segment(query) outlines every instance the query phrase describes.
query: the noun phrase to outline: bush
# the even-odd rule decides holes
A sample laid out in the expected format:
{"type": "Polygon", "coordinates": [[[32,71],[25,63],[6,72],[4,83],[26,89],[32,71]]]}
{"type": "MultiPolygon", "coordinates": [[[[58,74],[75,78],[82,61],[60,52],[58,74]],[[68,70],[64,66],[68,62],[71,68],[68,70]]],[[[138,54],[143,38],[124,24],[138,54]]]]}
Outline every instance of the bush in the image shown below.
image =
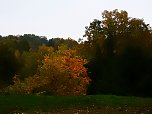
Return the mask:
{"type": "Polygon", "coordinates": [[[16,76],[14,78],[14,85],[10,85],[9,87],[9,91],[13,91],[19,93],[29,94],[34,93],[39,93],[43,92],[46,93],[50,93],[54,95],[82,95],[86,94],[88,83],[89,85],[90,80],[88,76],[87,75],[87,69],[82,65],[86,64],[86,60],[85,60],[78,56],[76,56],[76,54],[75,50],[69,50],[61,49],[56,52],[55,53],[51,47],[50,52],[50,53],[45,55],[44,58],[44,60],[42,62],[43,64],[39,66],[37,73],[33,76],[26,78],[22,81],[16,76]]]}

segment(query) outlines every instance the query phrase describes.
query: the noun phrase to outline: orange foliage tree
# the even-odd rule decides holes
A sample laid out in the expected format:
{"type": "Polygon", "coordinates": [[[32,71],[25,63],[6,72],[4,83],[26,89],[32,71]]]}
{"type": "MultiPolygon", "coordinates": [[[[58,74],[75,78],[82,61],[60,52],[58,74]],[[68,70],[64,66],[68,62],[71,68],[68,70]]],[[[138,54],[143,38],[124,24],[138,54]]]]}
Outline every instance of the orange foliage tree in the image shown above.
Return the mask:
{"type": "Polygon", "coordinates": [[[79,56],[76,55],[76,51],[74,50],[66,50],[64,46],[60,46],[58,51],[54,52],[53,48],[49,48],[49,52],[44,56],[44,60],[42,61],[42,65],[40,65],[37,72],[34,76],[26,78],[24,81],[20,81],[19,79],[15,77],[14,80],[14,85],[10,86],[9,88],[18,92],[24,93],[28,93],[39,92],[44,91],[52,93],[54,95],[82,95],[86,94],[87,87],[90,81],[90,79],[87,74],[87,70],[83,65],[87,63],[87,61],[79,56]]]}

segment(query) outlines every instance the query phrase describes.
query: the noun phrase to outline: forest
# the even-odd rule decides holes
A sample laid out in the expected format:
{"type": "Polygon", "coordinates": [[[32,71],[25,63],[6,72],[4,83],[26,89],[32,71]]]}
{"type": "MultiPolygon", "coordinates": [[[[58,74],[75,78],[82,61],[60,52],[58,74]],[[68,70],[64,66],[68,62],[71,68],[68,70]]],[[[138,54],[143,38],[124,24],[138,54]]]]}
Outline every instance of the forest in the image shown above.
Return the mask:
{"type": "Polygon", "coordinates": [[[63,39],[65,38],[56,38],[48,39],[44,36],[38,36],[34,34],[0,36],[0,94],[5,94],[9,95],[14,94],[26,94],[67,96],[70,95],[97,95],[101,94],[108,95],[134,96],[145,97],[152,97],[152,90],[151,92],[152,84],[152,30],[149,24],[146,24],[143,19],[129,17],[127,11],[120,11],[116,10],[110,11],[105,10],[102,14],[101,20],[95,19],[87,26],[85,27],[84,36],[82,36],[88,40],[78,39],[80,40],[76,41],[71,38],[63,39]]]}

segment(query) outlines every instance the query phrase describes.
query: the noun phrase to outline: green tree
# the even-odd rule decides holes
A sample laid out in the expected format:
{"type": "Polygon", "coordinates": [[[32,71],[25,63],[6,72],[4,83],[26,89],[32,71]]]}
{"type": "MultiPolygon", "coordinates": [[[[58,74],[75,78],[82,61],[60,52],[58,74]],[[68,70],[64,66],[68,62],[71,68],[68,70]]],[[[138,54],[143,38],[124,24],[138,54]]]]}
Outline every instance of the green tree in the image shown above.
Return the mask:
{"type": "Polygon", "coordinates": [[[3,87],[8,85],[12,83],[12,78],[22,65],[18,59],[17,58],[17,54],[15,55],[16,50],[17,52],[16,46],[16,42],[9,40],[5,40],[7,39],[0,41],[0,56],[1,54],[0,59],[0,77],[1,83],[0,88],[4,88],[3,87]]]}
{"type": "Polygon", "coordinates": [[[95,20],[91,23],[89,27],[86,27],[85,36],[88,40],[88,42],[93,51],[91,60],[86,66],[89,70],[89,74],[92,80],[92,82],[88,91],[89,94],[105,93],[106,94],[115,94],[128,95],[126,94],[135,95],[143,95],[143,88],[148,91],[144,94],[152,94],[150,91],[149,93],[147,88],[152,87],[151,85],[148,86],[143,84],[149,81],[145,79],[145,82],[141,85],[137,87],[137,86],[144,77],[145,75],[149,75],[147,79],[151,79],[152,75],[150,71],[144,70],[147,65],[149,70],[149,65],[151,62],[152,53],[151,52],[152,47],[151,40],[152,42],[151,31],[149,25],[145,24],[143,20],[139,19],[133,18],[128,17],[128,13],[125,11],[112,10],[114,11],[104,11],[102,14],[102,20],[95,20]],[[139,66],[140,60],[142,62],[139,66]],[[128,75],[125,74],[127,71],[128,75]],[[125,62],[127,59],[127,63],[125,62]],[[141,72],[145,72],[144,74],[141,72]],[[134,66],[134,70],[133,67],[131,67],[134,66]],[[132,82],[132,84],[129,83],[132,82]]]}
{"type": "Polygon", "coordinates": [[[66,39],[60,38],[53,38],[49,40],[48,45],[49,46],[53,47],[55,50],[58,50],[58,46],[59,47],[63,45],[67,47],[69,49],[75,49],[78,44],[76,41],[70,38],[66,39]]]}
{"type": "Polygon", "coordinates": [[[47,45],[48,41],[46,37],[42,36],[37,36],[33,34],[23,34],[25,35],[21,36],[21,38],[26,39],[30,47],[30,49],[35,50],[39,48],[39,46],[43,45],[43,44],[47,45]]]}

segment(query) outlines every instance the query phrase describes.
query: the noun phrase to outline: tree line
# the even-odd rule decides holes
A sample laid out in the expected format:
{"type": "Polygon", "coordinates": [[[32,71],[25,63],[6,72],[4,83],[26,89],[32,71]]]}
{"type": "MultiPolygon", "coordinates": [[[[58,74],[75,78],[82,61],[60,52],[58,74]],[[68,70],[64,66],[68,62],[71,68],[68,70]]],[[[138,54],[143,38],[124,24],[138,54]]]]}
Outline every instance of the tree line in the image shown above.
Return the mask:
{"type": "Polygon", "coordinates": [[[88,39],[84,41],[80,39],[76,41],[70,38],[66,39],[60,38],[53,38],[48,40],[46,37],[41,36],[37,36],[33,34],[27,34],[15,36],[11,35],[3,37],[4,36],[0,36],[0,86],[1,91],[6,91],[10,93],[14,93],[29,94],[39,93],[51,95],[64,95],[107,94],[148,97],[152,97],[152,66],[152,30],[149,24],[146,24],[143,19],[140,19],[128,17],[128,13],[125,11],[120,11],[116,10],[110,11],[105,10],[102,14],[102,20],[95,19],[88,27],[87,25],[84,36],[88,39]]]}

